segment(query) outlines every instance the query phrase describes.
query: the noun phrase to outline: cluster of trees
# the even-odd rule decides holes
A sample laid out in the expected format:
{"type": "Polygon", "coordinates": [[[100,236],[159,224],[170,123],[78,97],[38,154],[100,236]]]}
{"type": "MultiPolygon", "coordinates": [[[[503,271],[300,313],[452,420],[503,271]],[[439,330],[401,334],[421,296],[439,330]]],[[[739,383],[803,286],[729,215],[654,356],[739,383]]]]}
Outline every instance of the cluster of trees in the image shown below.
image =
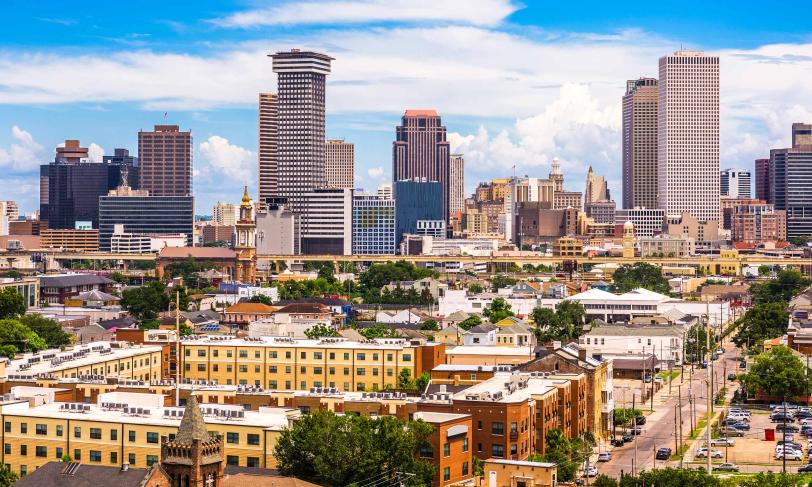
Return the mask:
{"type": "Polygon", "coordinates": [[[636,408],[615,408],[613,411],[613,426],[623,426],[630,425],[637,417],[642,416],[642,411],[636,408]]]}
{"type": "Polygon", "coordinates": [[[71,336],[65,332],[57,321],[45,318],[37,314],[26,315],[26,306],[23,296],[13,288],[5,288],[0,291],[0,356],[12,358],[19,352],[39,351],[48,348],[57,348],[71,343],[71,336]]]}
{"type": "Polygon", "coordinates": [[[397,383],[397,388],[401,390],[406,390],[420,393],[424,392],[430,380],[430,375],[424,371],[419,377],[413,377],[409,369],[402,369],[398,376],[397,383]]]}
{"type": "Polygon", "coordinates": [[[483,309],[483,315],[492,323],[496,323],[508,317],[516,316],[515,314],[511,309],[511,305],[503,298],[499,297],[494,299],[487,307],[483,309]]]}
{"type": "Polygon", "coordinates": [[[429,293],[420,294],[413,290],[404,291],[397,288],[390,292],[386,290],[382,291],[383,287],[392,282],[401,281],[413,281],[429,277],[438,278],[440,273],[431,269],[421,268],[405,261],[398,261],[371,265],[366,271],[359,273],[359,287],[358,292],[366,303],[409,304],[429,304],[435,302],[429,293]]]}
{"type": "Polygon", "coordinates": [[[280,299],[287,300],[295,300],[316,297],[321,297],[325,295],[338,295],[347,293],[348,289],[347,285],[341,283],[336,280],[330,281],[324,277],[319,277],[315,279],[299,281],[290,281],[276,282],[275,285],[279,292],[280,299]]]}
{"type": "Polygon", "coordinates": [[[785,346],[780,345],[758,355],[747,373],[740,377],[749,394],[754,394],[759,391],[770,396],[780,398],[785,397],[790,398],[811,392],[807,368],[803,361],[785,346]]]}
{"type": "MultiPolygon", "coordinates": [[[[170,303],[175,303],[176,293],[179,300],[178,311],[188,311],[189,300],[186,288],[182,286],[175,286],[170,290],[161,281],[152,281],[143,286],[126,290],[122,293],[121,306],[139,321],[141,329],[156,329],[161,325],[157,319],[160,313],[170,309],[170,303]]],[[[193,333],[192,329],[184,324],[180,324],[180,335],[189,335],[193,333]]]]}
{"type": "Polygon", "coordinates": [[[382,416],[373,419],[368,417],[355,415],[336,415],[331,412],[316,412],[304,416],[281,434],[273,451],[282,475],[292,476],[327,486],[365,485],[372,480],[384,478],[386,482],[408,485],[431,485],[434,473],[433,464],[418,457],[419,450],[431,448],[429,440],[433,430],[431,425],[422,421],[404,421],[391,416],[382,416]],[[414,475],[399,477],[397,472],[406,472],[414,475]]]}
{"type": "Polygon", "coordinates": [[[613,274],[613,283],[611,287],[612,291],[618,293],[624,293],[640,287],[666,295],[670,295],[670,286],[667,280],[663,275],[661,267],[643,262],[638,262],[630,265],[626,264],[619,267],[613,274]]]}
{"type": "Polygon", "coordinates": [[[554,310],[547,308],[535,308],[531,314],[535,327],[534,331],[538,341],[542,343],[553,341],[567,342],[578,339],[584,332],[584,328],[586,312],[582,304],[576,301],[566,300],[559,303],[554,310]]]}
{"type": "Polygon", "coordinates": [[[643,472],[636,476],[630,475],[625,475],[618,480],[602,475],[598,476],[592,484],[596,487],[644,487],[648,486],[667,487],[681,487],[689,485],[693,487],[794,487],[806,484],[802,475],[788,474],[759,473],[751,476],[733,476],[726,478],[720,478],[708,473],[702,468],[692,469],[662,468],[643,472]]]}
{"type": "Polygon", "coordinates": [[[537,461],[552,462],[557,464],[558,480],[565,482],[573,481],[577,476],[579,467],[583,465],[585,461],[592,453],[595,443],[594,437],[589,433],[585,434],[584,437],[572,438],[568,438],[560,429],[556,428],[549,431],[547,437],[548,447],[547,452],[543,455],[534,454],[529,457],[529,461],[537,461]]]}
{"type": "Polygon", "coordinates": [[[185,260],[171,263],[164,267],[166,275],[171,278],[182,277],[185,283],[196,282],[198,279],[198,273],[207,271],[216,267],[212,262],[204,260],[198,260],[190,255],[185,260]]]}
{"type": "Polygon", "coordinates": [[[496,292],[500,289],[507,287],[514,286],[517,282],[517,280],[513,278],[503,275],[499,274],[491,277],[490,282],[492,287],[492,291],[496,292]]]}
{"type": "MultiPolygon", "coordinates": [[[[699,363],[708,351],[707,343],[708,341],[707,331],[705,326],[701,324],[694,324],[688,331],[685,340],[685,358],[690,361],[699,363]]],[[[716,340],[716,336],[711,336],[710,339],[711,348],[715,346],[716,340]]]]}
{"type": "Polygon", "coordinates": [[[396,330],[385,325],[377,324],[372,326],[363,328],[355,328],[361,335],[370,340],[380,338],[401,338],[400,333],[396,330]]]}
{"type": "Polygon", "coordinates": [[[387,304],[393,304],[424,305],[433,304],[436,302],[428,289],[423,289],[419,294],[414,288],[404,289],[398,285],[391,291],[387,288],[382,289],[377,300],[378,303],[387,304]]]}
{"type": "Polygon", "coordinates": [[[464,330],[469,330],[474,327],[482,323],[482,319],[477,315],[473,315],[458,323],[459,327],[464,330]]]}
{"type": "Polygon", "coordinates": [[[309,328],[304,332],[307,337],[311,339],[315,339],[323,337],[332,337],[339,336],[338,332],[332,327],[328,326],[324,324],[318,324],[309,328]]]}

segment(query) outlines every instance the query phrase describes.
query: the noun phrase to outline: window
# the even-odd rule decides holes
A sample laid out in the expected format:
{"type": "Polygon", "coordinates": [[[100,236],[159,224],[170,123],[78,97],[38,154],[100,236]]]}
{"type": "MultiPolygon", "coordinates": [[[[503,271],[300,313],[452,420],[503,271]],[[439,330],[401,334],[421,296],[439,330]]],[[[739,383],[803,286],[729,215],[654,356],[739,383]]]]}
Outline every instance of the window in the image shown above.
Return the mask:
{"type": "Polygon", "coordinates": [[[153,464],[158,463],[158,456],[156,455],[147,455],[146,458],[146,464],[151,467],[153,464]]]}
{"type": "Polygon", "coordinates": [[[362,361],[360,360],[365,360],[365,353],[357,353],[357,360],[362,361]]]}
{"type": "Polygon", "coordinates": [[[329,367],[328,369],[328,373],[331,375],[335,375],[335,368],[333,367],[329,367]]]}
{"type": "Polygon", "coordinates": [[[276,359],[277,357],[277,352],[275,351],[270,351],[269,354],[269,358],[276,359]]]}
{"type": "Polygon", "coordinates": [[[350,373],[350,369],[347,367],[346,366],[343,370],[344,375],[349,375],[350,373]]]}
{"type": "Polygon", "coordinates": [[[129,453],[128,456],[128,461],[131,466],[135,465],[136,461],[136,454],[134,453],[129,453]]]}
{"type": "Polygon", "coordinates": [[[306,371],[308,369],[304,366],[300,366],[300,373],[304,375],[305,373],[306,375],[306,371]]]}
{"type": "Polygon", "coordinates": [[[239,357],[242,358],[247,358],[248,355],[247,350],[239,350],[239,357]]]}
{"type": "Polygon", "coordinates": [[[477,428],[478,430],[482,430],[482,422],[483,421],[479,420],[477,422],[477,428]]]}
{"type": "Polygon", "coordinates": [[[242,373],[247,373],[247,365],[239,365],[239,372],[242,373]]]}
{"type": "Polygon", "coordinates": [[[205,372],[206,370],[206,365],[204,364],[197,364],[197,371],[201,372],[205,372]]]}
{"type": "Polygon", "coordinates": [[[443,456],[446,457],[450,456],[450,444],[449,442],[445,442],[443,446],[443,456]]]}
{"type": "Polygon", "coordinates": [[[257,457],[247,457],[247,467],[250,467],[257,468],[260,466],[259,463],[259,458],[257,457]]]}
{"type": "Polygon", "coordinates": [[[467,452],[469,449],[469,441],[467,436],[463,439],[462,446],[462,450],[463,452],[467,452]]]}
{"type": "Polygon", "coordinates": [[[228,466],[229,465],[234,466],[238,466],[239,464],[239,457],[234,455],[227,455],[226,461],[228,466]]]}
{"type": "Polygon", "coordinates": [[[329,359],[331,360],[335,360],[335,352],[330,352],[329,355],[329,359]]]}
{"type": "Polygon", "coordinates": [[[212,351],[213,358],[214,357],[219,357],[219,350],[216,349],[212,351]]]}
{"type": "Polygon", "coordinates": [[[444,467],[443,472],[443,477],[444,481],[449,481],[450,479],[450,467],[444,467]]]}
{"type": "Polygon", "coordinates": [[[199,349],[197,352],[197,356],[200,357],[205,357],[206,355],[206,350],[204,349],[199,349]]]}
{"type": "Polygon", "coordinates": [[[316,375],[322,375],[323,371],[322,367],[314,367],[313,369],[313,373],[316,375]]]}
{"type": "Polygon", "coordinates": [[[317,360],[321,360],[323,359],[323,355],[322,352],[314,352],[314,359],[317,360]]]}
{"type": "Polygon", "coordinates": [[[493,445],[492,446],[492,451],[491,456],[499,458],[503,458],[504,456],[504,445],[499,444],[495,444],[493,445]]]}
{"type": "Polygon", "coordinates": [[[151,443],[155,444],[159,443],[159,436],[157,432],[147,432],[147,443],[151,443]]]}
{"type": "Polygon", "coordinates": [[[248,445],[259,445],[260,443],[260,439],[258,434],[248,434],[247,437],[247,441],[248,445]]]}
{"type": "Polygon", "coordinates": [[[225,351],[227,352],[227,358],[229,358],[233,357],[233,352],[234,351],[230,350],[225,351]]]}
{"type": "Polygon", "coordinates": [[[356,372],[358,376],[364,376],[365,374],[365,369],[363,368],[357,368],[357,370],[356,372]]]}
{"type": "Polygon", "coordinates": [[[402,357],[404,362],[408,362],[411,361],[411,354],[403,354],[402,357]]]}
{"type": "Polygon", "coordinates": [[[21,477],[23,477],[27,475],[27,466],[25,465],[20,465],[20,473],[21,477]]]}
{"type": "Polygon", "coordinates": [[[433,450],[431,446],[429,445],[424,445],[420,447],[419,452],[419,456],[423,458],[433,458],[433,450]]]}
{"type": "Polygon", "coordinates": [[[63,448],[61,447],[56,447],[55,452],[55,458],[60,459],[62,458],[63,454],[63,448]]]}
{"type": "Polygon", "coordinates": [[[477,450],[478,452],[482,452],[483,451],[482,448],[482,443],[478,443],[477,446],[477,450]]]}
{"type": "Polygon", "coordinates": [[[47,457],[47,447],[45,446],[36,446],[35,449],[35,455],[38,457],[47,457]]]}
{"type": "Polygon", "coordinates": [[[27,434],[27,423],[21,423],[21,433],[26,434],[27,434]]]}
{"type": "Polygon", "coordinates": [[[4,453],[7,454],[11,454],[11,450],[12,450],[11,444],[7,443],[5,443],[4,446],[4,453]]]}
{"type": "Polygon", "coordinates": [[[463,476],[467,476],[469,471],[469,466],[468,462],[463,462],[462,467],[462,474],[463,476]]]}
{"type": "Polygon", "coordinates": [[[300,358],[302,359],[306,359],[307,354],[305,354],[307,353],[303,351],[301,352],[300,353],[300,358]]]}
{"type": "Polygon", "coordinates": [[[346,353],[346,351],[343,355],[344,360],[349,360],[349,353],[346,353]]]}
{"type": "Polygon", "coordinates": [[[500,422],[493,422],[492,425],[492,434],[497,435],[504,435],[504,423],[500,422]]]}
{"type": "Polygon", "coordinates": [[[112,464],[116,464],[117,462],[117,452],[110,452],[110,463],[112,464]]]}
{"type": "Polygon", "coordinates": [[[290,359],[292,356],[292,352],[290,351],[286,351],[285,353],[285,357],[286,359],[290,359]]]}
{"type": "Polygon", "coordinates": [[[76,461],[82,460],[81,459],[81,449],[75,449],[74,451],[73,460],[76,461]]]}
{"type": "Polygon", "coordinates": [[[277,373],[277,366],[269,366],[269,373],[277,373]]]}
{"type": "Polygon", "coordinates": [[[4,431],[8,433],[10,433],[12,428],[11,424],[12,423],[7,421],[7,422],[4,423],[4,431]]]}
{"type": "Polygon", "coordinates": [[[89,454],[89,458],[91,462],[101,462],[101,451],[91,450],[90,450],[89,454]]]}
{"type": "Polygon", "coordinates": [[[374,361],[378,361],[379,357],[378,353],[373,353],[372,360],[374,361]]]}
{"type": "Polygon", "coordinates": [[[129,442],[135,442],[136,440],[136,432],[134,431],[129,431],[128,434],[128,438],[129,442]]]}
{"type": "Polygon", "coordinates": [[[77,438],[81,438],[81,427],[74,427],[74,437],[77,438]]]}
{"type": "Polygon", "coordinates": [[[511,453],[511,455],[516,455],[517,453],[517,445],[515,444],[511,444],[511,449],[510,447],[511,453]]]}
{"type": "Polygon", "coordinates": [[[110,435],[110,439],[111,441],[115,441],[117,440],[117,436],[118,430],[112,429],[111,428],[110,435]]]}
{"type": "Polygon", "coordinates": [[[101,439],[101,429],[99,428],[90,428],[90,435],[89,435],[91,439],[97,439],[97,440],[101,439]]]}
{"type": "Polygon", "coordinates": [[[286,374],[290,374],[292,371],[292,367],[290,366],[285,366],[285,372],[286,374]]]}
{"type": "Polygon", "coordinates": [[[35,433],[38,435],[47,435],[47,425],[45,424],[36,424],[35,427],[35,433]]]}
{"type": "Polygon", "coordinates": [[[229,432],[227,434],[227,443],[234,444],[238,444],[239,442],[239,433],[235,433],[229,432]]]}

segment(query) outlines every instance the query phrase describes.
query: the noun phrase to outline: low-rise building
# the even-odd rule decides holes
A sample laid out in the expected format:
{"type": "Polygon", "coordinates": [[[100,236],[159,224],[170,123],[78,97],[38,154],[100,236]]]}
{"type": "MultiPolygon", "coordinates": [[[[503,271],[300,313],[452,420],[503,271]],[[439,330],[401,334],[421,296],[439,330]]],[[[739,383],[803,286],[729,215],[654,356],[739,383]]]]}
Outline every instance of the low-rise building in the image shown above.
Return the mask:
{"type": "Polygon", "coordinates": [[[695,254],[695,240],[690,237],[662,236],[654,237],[641,237],[636,240],[640,250],[640,256],[643,258],[660,257],[686,257],[695,254]]]}
{"type": "Polygon", "coordinates": [[[17,279],[11,278],[0,278],[0,290],[7,288],[13,288],[21,295],[27,308],[34,307],[38,305],[40,301],[40,281],[36,278],[21,278],[17,279]]]}
{"type": "Polygon", "coordinates": [[[605,355],[612,355],[633,354],[637,355],[654,354],[659,362],[671,365],[681,366],[683,362],[684,343],[686,330],[682,326],[666,325],[638,325],[632,326],[621,324],[593,326],[591,330],[579,338],[579,348],[587,349],[587,355],[600,359],[605,355]]]}
{"type": "Polygon", "coordinates": [[[99,251],[99,231],[95,229],[46,229],[40,232],[40,243],[43,248],[57,248],[65,250],[78,251],[99,251]]]}
{"type": "Polygon", "coordinates": [[[40,290],[40,302],[44,304],[64,304],[66,299],[74,297],[84,292],[91,291],[99,291],[110,294],[116,282],[102,275],[70,273],[68,274],[55,274],[39,276],[40,290]]]}
{"type": "Polygon", "coordinates": [[[492,458],[483,462],[484,479],[483,484],[488,487],[544,487],[557,485],[557,467],[555,463],[511,460],[492,458]]]}

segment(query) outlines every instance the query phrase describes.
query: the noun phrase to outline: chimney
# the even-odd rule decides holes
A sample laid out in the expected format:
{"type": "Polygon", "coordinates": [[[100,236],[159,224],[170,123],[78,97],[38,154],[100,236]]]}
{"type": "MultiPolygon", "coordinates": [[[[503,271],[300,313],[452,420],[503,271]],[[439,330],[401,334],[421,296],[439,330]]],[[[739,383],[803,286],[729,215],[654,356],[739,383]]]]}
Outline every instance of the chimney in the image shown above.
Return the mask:
{"type": "Polygon", "coordinates": [[[128,462],[124,462],[121,467],[121,471],[124,472],[128,471],[129,469],[129,464],[128,462]]]}
{"type": "Polygon", "coordinates": [[[580,360],[582,361],[586,361],[587,355],[587,350],[584,348],[579,348],[578,351],[578,355],[580,360]]]}
{"type": "Polygon", "coordinates": [[[560,349],[561,347],[561,341],[553,341],[552,344],[552,349],[555,350],[560,349]]]}

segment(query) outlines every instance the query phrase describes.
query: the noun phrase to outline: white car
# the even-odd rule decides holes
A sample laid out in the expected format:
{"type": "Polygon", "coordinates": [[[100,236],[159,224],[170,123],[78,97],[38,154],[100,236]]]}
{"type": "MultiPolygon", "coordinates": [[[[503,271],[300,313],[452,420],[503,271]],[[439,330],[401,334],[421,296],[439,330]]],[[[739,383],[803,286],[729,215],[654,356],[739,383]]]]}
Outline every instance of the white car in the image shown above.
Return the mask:
{"type": "Polygon", "coordinates": [[[585,473],[585,476],[590,477],[595,477],[598,475],[598,471],[596,467],[592,466],[589,466],[585,473]]]}
{"type": "Polygon", "coordinates": [[[781,460],[785,458],[788,460],[802,460],[803,454],[799,451],[791,449],[787,449],[786,451],[782,450],[777,450],[775,454],[775,460],[781,460]]]}
{"type": "MultiPolygon", "coordinates": [[[[696,450],[695,457],[698,458],[706,458],[708,455],[708,449],[703,447],[696,450]]],[[[711,458],[722,458],[724,455],[722,451],[714,449],[710,449],[710,454],[711,458]]]]}
{"type": "Polygon", "coordinates": [[[597,461],[600,462],[606,462],[610,461],[612,457],[611,452],[602,452],[598,454],[598,458],[597,461]]]}
{"type": "Polygon", "coordinates": [[[711,446],[734,446],[735,444],[735,440],[731,438],[727,438],[721,437],[720,438],[712,439],[711,442],[711,446]]]}

